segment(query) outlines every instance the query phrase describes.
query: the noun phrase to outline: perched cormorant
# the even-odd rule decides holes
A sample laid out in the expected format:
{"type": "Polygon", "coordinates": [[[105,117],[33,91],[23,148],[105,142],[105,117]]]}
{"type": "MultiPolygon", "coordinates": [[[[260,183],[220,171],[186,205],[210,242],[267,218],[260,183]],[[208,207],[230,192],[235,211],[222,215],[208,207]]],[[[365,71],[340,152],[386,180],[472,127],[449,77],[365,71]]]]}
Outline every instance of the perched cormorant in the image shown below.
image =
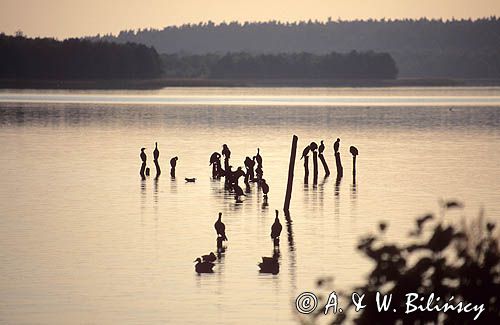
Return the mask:
{"type": "Polygon", "coordinates": [[[213,270],[212,270],[215,265],[214,263],[206,261],[202,262],[201,258],[197,258],[194,262],[198,262],[195,265],[195,271],[198,273],[213,273],[213,270]]]}
{"type": "Polygon", "coordinates": [[[333,147],[334,145],[334,152],[337,153],[339,149],[340,143],[340,138],[337,138],[337,139],[334,144],[333,147]]]}
{"type": "Polygon", "coordinates": [[[310,150],[310,146],[309,145],[305,147],[303,151],[302,156],[300,159],[301,159],[307,156],[310,150]]]}
{"type": "Polygon", "coordinates": [[[279,237],[281,233],[282,229],[282,226],[279,220],[278,215],[278,210],[275,210],[276,214],[275,221],[272,226],[271,229],[271,237],[273,240],[279,237]]]}
{"type": "Polygon", "coordinates": [[[219,216],[217,221],[215,222],[214,227],[217,233],[218,237],[220,236],[222,239],[222,240],[226,241],[228,240],[225,233],[225,225],[221,220],[222,214],[223,213],[219,212],[219,216]]]}
{"type": "Polygon", "coordinates": [[[318,149],[319,153],[320,154],[322,154],[323,153],[325,149],[325,146],[322,139],[320,142],[320,145],[318,149]]]}
{"type": "Polygon", "coordinates": [[[159,157],[159,151],[157,146],[157,142],[155,142],[155,150],[154,148],[153,154],[154,160],[156,160],[157,161],[159,157]]]}
{"type": "Polygon", "coordinates": [[[257,153],[255,157],[256,161],[258,165],[258,166],[262,167],[262,156],[260,154],[260,148],[257,148],[257,153]]]}
{"type": "Polygon", "coordinates": [[[209,165],[213,165],[211,164],[218,162],[221,157],[221,154],[217,152],[214,152],[210,157],[209,165]]]}
{"type": "Polygon", "coordinates": [[[206,255],[202,255],[201,257],[204,263],[205,262],[215,262],[217,259],[216,255],[212,252],[210,254],[206,255]]]}
{"type": "Polygon", "coordinates": [[[146,163],[147,157],[145,152],[143,151],[147,148],[141,148],[141,150],[140,157],[143,163],[146,163]]]}
{"type": "Polygon", "coordinates": [[[355,147],[354,146],[350,146],[350,150],[349,148],[351,154],[354,156],[357,156],[358,154],[358,149],[355,147]]]}
{"type": "Polygon", "coordinates": [[[178,158],[179,157],[174,157],[170,160],[170,164],[173,169],[175,169],[178,158]]]}
{"type": "Polygon", "coordinates": [[[227,145],[225,144],[223,144],[222,156],[223,155],[224,155],[226,159],[230,159],[231,152],[227,145]]]}
{"type": "Polygon", "coordinates": [[[315,151],[318,147],[317,143],[313,141],[314,142],[311,142],[309,146],[311,151],[315,151]]]}
{"type": "Polygon", "coordinates": [[[264,196],[265,197],[267,197],[267,195],[269,191],[269,185],[266,183],[265,179],[262,179],[261,182],[260,186],[261,186],[264,196]]]}

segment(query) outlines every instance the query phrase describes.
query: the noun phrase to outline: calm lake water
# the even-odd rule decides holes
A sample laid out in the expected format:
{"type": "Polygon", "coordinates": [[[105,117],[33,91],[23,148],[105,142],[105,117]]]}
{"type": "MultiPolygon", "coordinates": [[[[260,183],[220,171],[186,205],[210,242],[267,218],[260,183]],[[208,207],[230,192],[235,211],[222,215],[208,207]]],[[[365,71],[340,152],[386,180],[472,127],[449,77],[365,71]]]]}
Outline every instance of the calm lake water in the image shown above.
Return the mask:
{"type": "Polygon", "coordinates": [[[489,219],[500,220],[500,88],[387,88],[383,89],[217,88],[180,88],[149,91],[0,91],[0,251],[0,323],[58,323],[287,324],[298,320],[293,301],[303,291],[314,291],[317,277],[334,275],[336,289],[345,291],[362,281],[372,265],[355,248],[360,236],[375,232],[380,220],[388,222],[387,240],[398,242],[406,241],[414,218],[428,212],[439,212],[439,198],[465,201],[465,208],[448,217],[475,216],[482,207],[489,219]],[[213,151],[220,151],[224,142],[232,149],[231,165],[243,166],[244,157],[255,155],[258,146],[263,157],[264,176],[270,187],[268,205],[263,204],[262,194],[254,183],[241,204],[225,191],[223,181],[212,180],[208,160],[213,151]],[[272,256],[272,243],[269,236],[275,210],[283,207],[292,134],[300,137],[291,208],[292,224],[284,223],[279,275],[259,275],[257,264],[263,256],[272,256]],[[312,168],[308,186],[304,184],[302,160],[298,160],[304,146],[313,141],[325,140],[327,161],[334,174],[333,141],[339,136],[345,173],[337,187],[334,176],[324,178],[321,163],[318,186],[312,185],[312,168]],[[221,210],[229,239],[224,257],[218,261],[213,274],[199,276],[194,272],[193,259],[216,249],[214,221],[221,210]],[[141,182],[139,149],[144,146],[154,175],[152,152],[156,140],[159,144],[162,175],[156,182],[153,176],[141,182]],[[354,186],[351,171],[350,144],[359,148],[357,179],[354,186]],[[168,160],[178,155],[177,179],[170,179],[168,160]],[[184,177],[197,177],[196,183],[184,183],[184,177]]]}

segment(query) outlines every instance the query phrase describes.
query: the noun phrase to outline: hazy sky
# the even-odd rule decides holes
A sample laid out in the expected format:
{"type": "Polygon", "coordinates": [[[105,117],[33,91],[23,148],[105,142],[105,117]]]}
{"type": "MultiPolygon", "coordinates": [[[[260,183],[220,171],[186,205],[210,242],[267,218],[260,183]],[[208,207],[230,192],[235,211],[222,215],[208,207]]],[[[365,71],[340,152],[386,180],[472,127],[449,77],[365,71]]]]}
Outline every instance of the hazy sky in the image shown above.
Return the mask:
{"type": "Polygon", "coordinates": [[[0,0],[0,31],[11,34],[19,29],[29,36],[54,36],[59,38],[110,33],[116,33],[123,29],[152,28],[211,20],[216,22],[236,20],[241,21],[286,20],[291,21],[313,19],[325,20],[330,16],[334,19],[341,18],[346,20],[370,18],[418,18],[423,16],[437,18],[470,18],[485,17],[493,15],[500,16],[500,0],[286,0],[113,0],[0,0]]]}

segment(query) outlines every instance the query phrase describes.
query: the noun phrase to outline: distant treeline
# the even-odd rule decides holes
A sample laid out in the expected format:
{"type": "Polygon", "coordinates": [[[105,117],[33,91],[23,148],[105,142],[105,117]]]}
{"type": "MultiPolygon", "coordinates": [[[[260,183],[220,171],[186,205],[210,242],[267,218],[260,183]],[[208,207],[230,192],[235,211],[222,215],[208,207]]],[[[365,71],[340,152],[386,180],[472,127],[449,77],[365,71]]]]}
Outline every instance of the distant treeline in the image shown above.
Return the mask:
{"type": "Polygon", "coordinates": [[[357,20],[353,21],[331,20],[324,22],[315,21],[285,22],[274,21],[264,22],[227,23],[215,24],[211,22],[178,26],[170,26],[160,30],[150,29],[122,31],[116,36],[108,35],[93,37],[92,40],[110,40],[120,42],[135,42],[155,47],[159,53],[180,53],[197,54],[239,52],[247,52],[257,54],[298,53],[305,52],[317,54],[325,54],[333,52],[347,53],[353,50],[383,52],[391,53],[397,64],[401,77],[452,77],[463,78],[500,77],[500,19],[496,17],[474,20],[430,20],[426,19],[382,20],[357,20]]]}
{"type": "Polygon", "coordinates": [[[0,33],[0,78],[49,79],[102,79],[149,78],[161,76],[161,64],[159,56],[155,49],[144,45],[131,43],[119,44],[107,42],[92,42],[87,40],[69,39],[61,42],[53,39],[43,38],[32,39],[21,36],[8,36],[0,33]]]}
{"type": "Polygon", "coordinates": [[[350,53],[343,54],[334,52],[324,55],[317,55],[309,53],[267,54],[253,55],[245,52],[229,53],[222,55],[213,54],[199,55],[193,55],[165,54],[161,56],[165,75],[171,77],[198,77],[221,78],[315,78],[342,79],[395,79],[398,72],[395,62],[388,53],[362,52],[351,51],[350,53]]]}

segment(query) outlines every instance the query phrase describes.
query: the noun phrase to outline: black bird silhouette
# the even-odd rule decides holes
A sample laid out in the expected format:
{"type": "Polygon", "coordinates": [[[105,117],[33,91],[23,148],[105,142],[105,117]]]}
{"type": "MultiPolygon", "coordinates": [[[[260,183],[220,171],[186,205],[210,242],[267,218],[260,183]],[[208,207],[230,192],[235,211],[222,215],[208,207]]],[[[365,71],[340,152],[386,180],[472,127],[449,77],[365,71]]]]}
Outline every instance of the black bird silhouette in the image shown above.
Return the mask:
{"type": "Polygon", "coordinates": [[[239,200],[240,195],[241,196],[247,196],[244,193],[242,188],[236,184],[235,185],[234,183],[233,188],[235,195],[235,199],[238,200],[239,200]]]}
{"type": "Polygon", "coordinates": [[[155,150],[154,148],[153,154],[154,160],[156,160],[157,161],[159,157],[159,151],[157,146],[157,142],[155,142],[155,150]]]}
{"type": "Polygon", "coordinates": [[[257,163],[261,168],[262,166],[262,156],[260,154],[260,148],[257,148],[257,155],[255,157],[257,163]]]}
{"type": "Polygon", "coordinates": [[[267,184],[265,179],[262,179],[261,182],[260,186],[261,186],[264,196],[265,197],[267,197],[267,195],[269,191],[269,185],[267,184]]]}
{"type": "Polygon", "coordinates": [[[337,138],[337,139],[334,144],[334,151],[335,153],[338,152],[340,144],[340,138],[337,138]]]}
{"type": "Polygon", "coordinates": [[[458,201],[450,200],[451,201],[446,201],[440,200],[440,202],[443,208],[449,209],[452,208],[463,208],[464,206],[464,204],[458,201]]]}
{"type": "Polygon", "coordinates": [[[204,263],[205,262],[215,262],[217,259],[216,255],[212,252],[210,254],[206,255],[202,255],[201,257],[204,263]]]}
{"type": "Polygon", "coordinates": [[[202,260],[201,258],[197,258],[194,262],[198,262],[195,265],[195,271],[198,273],[213,273],[213,268],[215,265],[214,263],[206,261],[202,262],[202,260]]]}
{"type": "Polygon", "coordinates": [[[301,159],[307,156],[310,150],[310,146],[309,145],[305,147],[303,151],[302,156],[300,159],[301,159]]]}
{"type": "Polygon", "coordinates": [[[175,168],[176,166],[176,162],[177,164],[178,157],[173,157],[172,159],[171,157],[170,164],[172,168],[175,168]]]}
{"type": "Polygon", "coordinates": [[[147,148],[141,148],[141,150],[140,157],[143,163],[145,163],[147,159],[147,156],[145,152],[143,151],[147,148]]]}
{"type": "Polygon", "coordinates": [[[350,146],[350,152],[353,156],[357,156],[359,153],[357,148],[353,146],[350,146]]]}
{"type": "Polygon", "coordinates": [[[262,257],[262,262],[257,265],[260,267],[260,273],[265,273],[278,274],[279,272],[279,263],[277,258],[273,256],[274,257],[262,257]]]}
{"type": "Polygon", "coordinates": [[[282,230],[282,226],[279,220],[278,214],[279,214],[278,210],[275,210],[276,215],[275,220],[271,228],[271,237],[273,240],[279,237],[280,235],[282,230]]]}
{"type": "Polygon", "coordinates": [[[317,143],[313,141],[314,142],[311,142],[309,146],[311,151],[315,151],[318,147],[317,143]]]}
{"type": "Polygon", "coordinates": [[[323,153],[325,149],[325,146],[322,139],[320,142],[320,145],[318,149],[319,150],[319,154],[322,154],[323,153]]]}
{"type": "Polygon", "coordinates": [[[210,158],[209,165],[213,165],[212,164],[217,162],[221,157],[221,156],[218,152],[214,152],[211,156],[210,158]]]}
{"type": "Polygon", "coordinates": [[[225,233],[225,225],[221,220],[222,214],[223,213],[219,212],[219,216],[217,221],[215,222],[214,227],[217,233],[217,236],[222,238],[223,241],[227,241],[228,240],[225,233]]]}
{"type": "Polygon", "coordinates": [[[231,154],[231,152],[227,145],[225,144],[223,144],[222,156],[223,154],[225,157],[225,158],[229,159],[231,154]]]}

